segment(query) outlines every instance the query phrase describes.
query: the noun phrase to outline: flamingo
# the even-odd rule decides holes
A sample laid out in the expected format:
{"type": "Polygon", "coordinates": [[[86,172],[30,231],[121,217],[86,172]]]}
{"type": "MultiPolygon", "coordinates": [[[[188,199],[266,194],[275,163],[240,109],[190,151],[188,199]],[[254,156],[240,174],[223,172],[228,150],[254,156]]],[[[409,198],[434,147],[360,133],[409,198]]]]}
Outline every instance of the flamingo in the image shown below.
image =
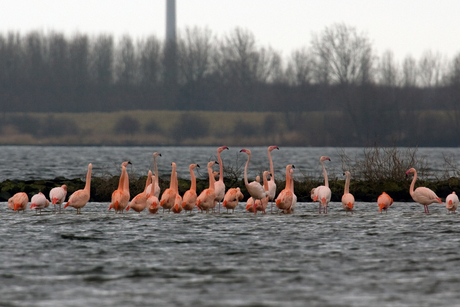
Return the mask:
{"type": "Polygon", "coordinates": [[[59,213],[61,213],[61,205],[65,200],[67,193],[67,186],[65,185],[60,186],[62,187],[56,187],[50,190],[49,196],[51,201],[54,206],[54,212],[56,212],[56,205],[59,205],[59,213]]]}
{"type": "Polygon", "coordinates": [[[293,198],[291,206],[288,211],[288,213],[292,213],[294,210],[296,206],[297,200],[297,196],[295,195],[294,188],[294,175],[293,177],[294,170],[292,167],[290,170],[290,187],[292,194],[293,198]]]}
{"type": "Polygon", "coordinates": [[[151,193],[152,189],[153,186],[154,188],[154,193],[157,198],[159,198],[160,193],[161,189],[159,185],[158,169],[156,159],[159,155],[161,158],[161,153],[155,152],[153,155],[154,166],[154,170],[155,174],[156,175],[152,176],[152,183],[148,186],[147,191],[147,197],[149,197],[151,193]]]}
{"type": "Polygon", "coordinates": [[[240,200],[241,201],[244,197],[244,196],[241,192],[239,187],[235,188],[230,188],[226,193],[224,197],[223,203],[223,207],[227,209],[227,214],[229,209],[232,209],[232,213],[234,213],[234,210],[237,206],[240,200]]]}
{"type": "Polygon", "coordinates": [[[381,213],[383,209],[387,213],[388,208],[393,204],[393,200],[387,193],[383,192],[378,198],[377,202],[379,207],[379,212],[381,213]]]}
{"type": "MultiPolygon", "coordinates": [[[[267,213],[265,211],[268,205],[269,197],[269,195],[267,195],[267,196],[260,200],[257,200],[254,204],[253,210],[256,215],[257,211],[262,211],[264,215],[265,214],[267,213]]],[[[265,190],[265,191],[269,192],[269,187],[267,179],[267,176],[271,173],[267,171],[264,171],[263,174],[263,186],[265,190]]]]}
{"type": "Polygon", "coordinates": [[[244,173],[244,180],[246,188],[248,192],[254,200],[254,206],[256,201],[256,200],[260,200],[268,196],[269,196],[269,192],[265,190],[263,186],[259,183],[255,181],[254,181],[250,183],[248,181],[247,174],[247,170],[251,156],[251,151],[247,149],[241,149],[240,152],[244,152],[248,155],[248,159],[245,166],[244,173]]]}
{"type": "Polygon", "coordinates": [[[449,212],[455,213],[459,203],[459,199],[455,192],[453,192],[447,196],[446,201],[446,208],[447,208],[449,212]]]}
{"type": "Polygon", "coordinates": [[[344,174],[346,177],[345,185],[344,189],[344,193],[342,197],[342,205],[347,214],[350,212],[353,214],[353,209],[355,200],[353,195],[349,192],[349,187],[350,183],[351,175],[349,171],[345,171],[344,174]]]}
{"type": "Polygon", "coordinates": [[[214,185],[215,183],[215,179],[212,173],[213,173],[212,166],[219,162],[215,161],[210,161],[207,165],[209,180],[209,188],[202,191],[198,197],[197,196],[196,206],[201,210],[205,210],[207,214],[208,213],[210,208],[214,205],[216,196],[215,195],[215,189],[214,185]]]}
{"type": "Polygon", "coordinates": [[[291,207],[294,199],[294,193],[292,192],[291,177],[290,170],[296,167],[293,165],[287,165],[286,168],[286,182],[285,189],[282,190],[278,195],[275,201],[277,207],[281,210],[286,213],[288,213],[288,211],[291,207]]]}
{"type": "Polygon", "coordinates": [[[224,199],[225,191],[224,177],[223,166],[222,160],[220,154],[223,150],[228,150],[230,149],[226,146],[222,146],[217,149],[217,153],[219,166],[219,180],[215,182],[215,192],[216,196],[215,201],[217,201],[219,205],[218,206],[218,211],[220,214],[220,202],[224,199]]]}
{"type": "MultiPolygon", "coordinates": [[[[247,200],[246,205],[246,210],[249,212],[254,213],[254,205],[256,202],[258,203],[259,201],[253,201],[255,200],[251,197],[250,196],[247,200]]],[[[258,183],[260,183],[260,177],[261,176],[257,175],[255,181],[258,183]]]]}
{"type": "Polygon", "coordinates": [[[84,189],[81,189],[76,191],[70,196],[68,201],[66,205],[65,204],[64,209],[68,206],[69,206],[73,207],[77,209],[77,214],[81,214],[81,208],[82,208],[86,205],[90,198],[91,173],[92,171],[92,166],[91,162],[88,166],[88,169],[86,177],[86,181],[84,189]]]}
{"type": "Polygon", "coordinates": [[[176,185],[175,184],[176,163],[172,162],[171,164],[172,166],[172,170],[170,180],[170,187],[164,191],[161,197],[160,201],[160,205],[163,209],[163,213],[166,208],[170,213],[170,211],[173,207],[175,202],[176,196],[176,191],[174,187],[176,185]]]}
{"type": "Polygon", "coordinates": [[[39,193],[32,196],[31,200],[31,204],[30,209],[33,209],[40,210],[40,214],[41,214],[41,210],[49,206],[49,201],[48,201],[43,193],[39,192],[39,193]]]}
{"type": "Polygon", "coordinates": [[[172,212],[175,213],[179,213],[183,210],[182,205],[182,198],[179,193],[178,188],[178,179],[177,172],[175,172],[174,188],[176,193],[174,205],[172,209],[172,212]]]}
{"type": "Polygon", "coordinates": [[[24,213],[29,201],[28,195],[24,192],[18,192],[8,199],[8,208],[15,211],[21,211],[21,209],[24,213]]]}
{"type": "Polygon", "coordinates": [[[270,171],[271,177],[269,181],[268,180],[269,194],[269,199],[271,202],[271,213],[273,213],[273,203],[275,198],[276,192],[276,186],[274,169],[272,160],[271,156],[271,152],[275,149],[279,150],[279,146],[269,146],[267,150],[268,152],[269,161],[270,165],[270,171]]]}
{"type": "Polygon", "coordinates": [[[190,164],[189,169],[190,174],[191,178],[191,185],[189,190],[185,192],[184,196],[183,197],[182,208],[186,211],[190,211],[191,213],[195,205],[197,197],[196,188],[196,178],[194,173],[194,169],[197,167],[201,167],[197,164],[190,164]]]}
{"type": "Polygon", "coordinates": [[[129,184],[129,177],[127,173],[126,168],[128,164],[133,164],[129,161],[126,161],[121,164],[122,168],[122,171],[120,176],[119,181],[118,189],[113,192],[111,198],[111,203],[108,210],[114,209],[116,213],[122,213],[128,204],[130,199],[129,184]]]}
{"type": "Polygon", "coordinates": [[[126,212],[127,211],[132,208],[135,211],[139,213],[144,210],[147,204],[147,189],[148,187],[151,183],[152,172],[149,170],[146,181],[146,185],[145,186],[144,191],[138,194],[134,197],[126,208],[126,212]]]}
{"type": "Polygon", "coordinates": [[[417,178],[417,173],[415,169],[416,168],[410,168],[407,172],[406,170],[406,175],[413,173],[413,179],[410,186],[410,194],[414,201],[423,205],[425,210],[425,213],[429,213],[428,205],[432,204],[433,203],[438,203],[442,204],[442,202],[440,198],[430,189],[425,187],[419,187],[414,191],[415,182],[417,178]]]}
{"type": "Polygon", "coordinates": [[[316,188],[312,189],[311,198],[312,196],[313,201],[317,201],[318,200],[320,201],[319,206],[319,213],[321,213],[322,209],[323,206],[324,208],[324,213],[327,214],[327,207],[329,202],[331,198],[331,191],[329,187],[327,173],[324,165],[324,161],[329,160],[327,161],[331,161],[329,157],[323,156],[320,159],[320,164],[322,165],[324,178],[325,180],[325,184],[316,188]]]}
{"type": "Polygon", "coordinates": [[[154,190],[151,194],[147,196],[146,205],[146,206],[151,214],[156,214],[158,211],[160,207],[160,202],[157,196],[155,196],[156,192],[155,186],[153,186],[154,190]]]}

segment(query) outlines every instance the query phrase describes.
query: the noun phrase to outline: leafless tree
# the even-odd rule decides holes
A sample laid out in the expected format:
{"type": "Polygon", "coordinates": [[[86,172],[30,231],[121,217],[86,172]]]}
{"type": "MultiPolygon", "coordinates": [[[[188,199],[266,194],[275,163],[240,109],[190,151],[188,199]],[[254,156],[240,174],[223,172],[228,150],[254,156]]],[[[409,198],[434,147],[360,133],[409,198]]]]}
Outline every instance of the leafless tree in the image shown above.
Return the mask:
{"type": "Polygon", "coordinates": [[[118,45],[116,56],[115,65],[115,73],[116,81],[120,83],[123,86],[129,86],[137,83],[137,74],[138,70],[137,65],[137,58],[135,49],[134,44],[130,36],[125,35],[121,39],[118,45]]]}
{"type": "Polygon", "coordinates": [[[413,87],[417,85],[417,77],[418,71],[416,63],[416,61],[412,56],[408,55],[403,61],[402,68],[402,75],[403,79],[402,82],[403,86],[408,87],[413,87]]]}
{"type": "Polygon", "coordinates": [[[310,84],[313,79],[313,60],[311,55],[306,48],[302,48],[293,52],[292,53],[286,71],[287,80],[289,84],[294,85],[299,85],[310,84]]]}
{"type": "Polygon", "coordinates": [[[154,36],[150,36],[145,40],[140,41],[138,45],[140,55],[140,63],[139,68],[140,72],[141,84],[148,86],[159,84],[161,80],[162,72],[162,45],[160,41],[154,36]]]}
{"type": "Polygon", "coordinates": [[[397,87],[400,82],[400,72],[394,58],[394,53],[389,50],[384,52],[380,60],[378,71],[379,73],[379,84],[391,87],[397,87]]]}
{"type": "Polygon", "coordinates": [[[91,58],[92,58],[91,69],[92,74],[95,81],[98,86],[106,87],[112,84],[113,80],[114,60],[114,46],[113,37],[109,35],[101,35],[97,37],[95,42],[93,46],[91,58]]]}
{"type": "Polygon", "coordinates": [[[371,42],[365,34],[359,34],[355,28],[344,24],[335,24],[330,27],[326,27],[324,31],[319,35],[315,35],[311,43],[312,51],[314,58],[317,82],[324,83],[353,84],[365,84],[370,82],[372,78],[373,62],[376,58],[373,54],[371,42]]]}
{"type": "Polygon", "coordinates": [[[425,87],[432,87],[440,85],[442,81],[445,76],[445,66],[443,58],[440,53],[434,53],[430,50],[424,52],[418,64],[418,71],[420,86],[425,87]]]}

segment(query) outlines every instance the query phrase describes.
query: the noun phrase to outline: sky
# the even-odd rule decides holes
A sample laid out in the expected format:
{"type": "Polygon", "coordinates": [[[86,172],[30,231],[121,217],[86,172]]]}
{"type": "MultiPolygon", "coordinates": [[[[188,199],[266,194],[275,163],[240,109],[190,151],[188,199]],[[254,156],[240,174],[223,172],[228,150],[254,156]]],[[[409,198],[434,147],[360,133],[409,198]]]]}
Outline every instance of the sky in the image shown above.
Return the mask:
{"type": "MultiPolygon", "coordinates": [[[[208,27],[217,36],[226,35],[238,26],[253,33],[259,46],[270,46],[285,56],[289,56],[293,50],[309,46],[313,35],[321,33],[325,28],[337,23],[344,23],[357,29],[359,33],[364,33],[371,41],[378,56],[387,50],[393,51],[397,60],[403,60],[408,54],[418,59],[425,51],[430,50],[451,58],[460,53],[460,0],[288,0],[176,0],[177,20],[177,30],[195,26],[202,28],[208,27]]],[[[90,35],[111,34],[117,39],[127,34],[134,38],[144,38],[153,34],[162,40],[165,35],[165,20],[166,0],[0,0],[0,34],[15,31],[24,34],[36,30],[42,31],[46,34],[52,31],[62,33],[70,37],[77,32],[90,35]]]]}

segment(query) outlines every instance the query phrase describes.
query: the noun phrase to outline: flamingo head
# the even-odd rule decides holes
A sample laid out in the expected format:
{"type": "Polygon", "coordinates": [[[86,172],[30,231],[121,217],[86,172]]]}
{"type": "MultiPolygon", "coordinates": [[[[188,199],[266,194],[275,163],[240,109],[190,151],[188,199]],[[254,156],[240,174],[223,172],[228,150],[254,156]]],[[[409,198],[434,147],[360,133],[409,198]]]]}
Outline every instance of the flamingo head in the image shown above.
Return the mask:
{"type": "Polygon", "coordinates": [[[121,164],[122,166],[126,167],[130,164],[133,164],[129,161],[130,160],[126,161],[121,164]]]}
{"type": "Polygon", "coordinates": [[[325,160],[331,161],[331,159],[329,157],[325,156],[321,156],[320,161],[320,162],[327,161],[325,160]]]}
{"type": "Polygon", "coordinates": [[[268,171],[264,171],[263,174],[263,178],[266,179],[270,174],[270,172],[268,171]]]}
{"type": "Polygon", "coordinates": [[[279,150],[279,147],[277,146],[269,146],[268,149],[269,152],[273,151],[275,149],[279,150]]]}
{"type": "Polygon", "coordinates": [[[155,158],[159,156],[162,156],[161,153],[156,152],[154,153],[153,154],[154,159],[155,158]]]}
{"type": "Polygon", "coordinates": [[[260,183],[260,177],[261,176],[257,175],[255,181],[259,183],[260,183]]]}
{"type": "Polygon", "coordinates": [[[66,185],[62,185],[61,187],[63,190],[67,192],[67,186],[66,185]]]}
{"type": "Polygon", "coordinates": [[[213,165],[214,167],[214,165],[219,163],[216,161],[211,161],[209,162],[208,162],[207,166],[208,168],[212,168],[213,165]]]}
{"type": "Polygon", "coordinates": [[[248,155],[250,156],[251,155],[251,151],[247,149],[241,149],[240,152],[244,152],[248,155]]]}
{"type": "Polygon", "coordinates": [[[219,176],[219,172],[213,172],[213,176],[215,177],[219,176]]]}
{"type": "Polygon", "coordinates": [[[345,171],[343,174],[343,175],[348,177],[349,175],[351,178],[351,175],[349,171],[345,171]]]}
{"type": "Polygon", "coordinates": [[[194,168],[199,167],[197,168],[201,167],[197,164],[192,164],[189,166],[190,170],[196,169],[194,168]]]}
{"type": "Polygon", "coordinates": [[[226,146],[221,146],[223,147],[219,147],[217,150],[218,153],[220,153],[224,150],[228,150],[230,149],[226,146]]]}
{"type": "Polygon", "coordinates": [[[410,169],[406,171],[406,176],[407,176],[412,173],[415,173],[417,171],[413,168],[410,168],[410,169]]]}

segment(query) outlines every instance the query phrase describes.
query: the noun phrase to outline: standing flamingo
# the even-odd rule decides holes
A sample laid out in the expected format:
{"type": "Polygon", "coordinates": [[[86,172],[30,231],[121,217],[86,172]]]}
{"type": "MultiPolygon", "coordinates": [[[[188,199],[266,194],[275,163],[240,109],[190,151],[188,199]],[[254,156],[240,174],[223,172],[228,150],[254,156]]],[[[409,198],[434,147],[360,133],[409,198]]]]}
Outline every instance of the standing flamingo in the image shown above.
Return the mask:
{"type": "Polygon", "coordinates": [[[129,184],[129,177],[126,168],[128,164],[133,164],[129,161],[126,161],[121,164],[122,168],[122,171],[120,176],[119,181],[118,189],[113,192],[111,199],[111,203],[108,210],[114,209],[116,213],[122,213],[128,204],[130,199],[129,184]]]}
{"type": "Polygon", "coordinates": [[[383,192],[378,198],[377,202],[379,207],[379,212],[381,213],[383,209],[387,213],[388,208],[393,204],[393,200],[387,193],[383,192]]]}
{"type": "Polygon", "coordinates": [[[265,190],[263,186],[259,183],[255,181],[254,181],[250,183],[248,181],[247,174],[247,170],[251,156],[251,151],[247,149],[243,149],[239,151],[248,154],[248,158],[245,166],[244,175],[244,180],[246,188],[248,192],[254,200],[254,205],[257,200],[261,200],[269,195],[269,192],[265,190]]]}
{"type": "Polygon", "coordinates": [[[346,176],[346,180],[344,189],[344,193],[342,197],[342,205],[347,214],[350,212],[353,214],[353,209],[355,201],[354,196],[350,193],[349,192],[349,187],[350,183],[351,175],[349,171],[345,171],[344,174],[346,176]]]}
{"type": "Polygon", "coordinates": [[[217,149],[217,153],[219,166],[219,180],[215,182],[215,192],[216,196],[215,201],[219,202],[218,203],[218,211],[220,214],[220,202],[224,199],[225,191],[224,177],[223,166],[222,160],[220,154],[223,150],[228,150],[230,149],[226,146],[222,146],[217,149]]]}
{"type": "Polygon", "coordinates": [[[144,190],[140,193],[138,194],[134,197],[126,208],[126,212],[130,209],[134,209],[133,210],[139,213],[144,210],[147,204],[147,189],[148,187],[151,183],[152,172],[149,170],[146,181],[146,184],[144,190]]]}
{"type": "Polygon", "coordinates": [[[154,170],[155,174],[156,175],[152,176],[152,182],[147,189],[147,197],[149,197],[151,193],[152,189],[153,186],[154,188],[154,193],[157,198],[159,198],[160,193],[161,189],[159,185],[158,169],[156,159],[159,155],[161,158],[161,153],[155,152],[153,155],[154,170]]]}
{"type": "Polygon", "coordinates": [[[235,188],[231,188],[226,192],[223,203],[223,207],[227,209],[227,214],[229,209],[232,209],[232,213],[234,213],[234,209],[236,208],[239,202],[239,201],[243,200],[244,196],[241,192],[239,187],[235,188]]]}
{"type": "Polygon", "coordinates": [[[86,181],[84,189],[81,189],[76,191],[70,196],[68,201],[66,205],[65,204],[64,209],[68,206],[69,206],[73,207],[77,209],[77,214],[81,214],[81,208],[82,208],[86,205],[90,198],[91,173],[92,169],[92,165],[91,162],[88,166],[88,169],[86,177],[86,181]]]}
{"type": "Polygon", "coordinates": [[[172,170],[170,180],[170,187],[164,191],[161,197],[160,201],[160,205],[163,209],[163,213],[166,208],[169,212],[170,212],[174,205],[176,197],[175,184],[176,165],[177,164],[173,162],[171,163],[172,167],[172,170]]]}
{"type": "Polygon", "coordinates": [[[40,210],[40,214],[41,214],[41,210],[49,206],[49,201],[48,201],[43,193],[39,192],[39,193],[32,196],[31,200],[31,204],[30,209],[33,209],[40,210]]]}
{"type": "Polygon", "coordinates": [[[293,197],[291,206],[288,210],[288,213],[293,213],[296,206],[297,200],[297,196],[295,195],[294,186],[294,168],[291,168],[290,171],[290,186],[292,194],[292,198],[293,197]]]}
{"type": "Polygon", "coordinates": [[[212,166],[219,162],[215,161],[210,161],[207,165],[208,174],[209,178],[209,188],[202,191],[198,197],[197,196],[196,206],[201,210],[206,211],[206,213],[208,213],[210,208],[212,208],[215,202],[215,179],[213,175],[213,173],[212,166]]]}
{"type": "Polygon", "coordinates": [[[56,212],[56,205],[59,205],[59,213],[61,213],[61,205],[65,200],[67,193],[67,186],[65,185],[60,186],[62,187],[56,187],[50,190],[49,196],[51,201],[54,206],[54,212],[56,212]]]}
{"type": "Polygon", "coordinates": [[[458,209],[459,199],[457,195],[456,195],[455,191],[453,192],[447,196],[446,201],[446,208],[447,208],[449,212],[456,213],[457,207],[458,209]]]}
{"type": "Polygon", "coordinates": [[[191,213],[195,205],[197,197],[196,188],[196,178],[194,173],[194,169],[197,167],[201,167],[197,164],[190,164],[189,169],[190,174],[191,178],[191,184],[190,189],[186,191],[183,197],[183,201],[182,206],[185,211],[190,211],[191,213]]]}
{"type": "Polygon", "coordinates": [[[276,186],[274,169],[272,160],[271,156],[271,152],[275,149],[279,150],[279,146],[269,146],[267,150],[268,152],[269,161],[270,165],[270,171],[271,177],[269,181],[268,180],[269,194],[269,199],[271,202],[271,213],[273,213],[273,203],[275,198],[276,192],[276,186]]]}
{"type": "Polygon", "coordinates": [[[331,191],[329,187],[327,173],[324,165],[324,161],[329,160],[327,161],[331,161],[329,157],[323,156],[320,159],[320,164],[322,165],[324,178],[325,180],[325,184],[316,188],[312,189],[312,197],[313,201],[318,201],[319,199],[319,213],[321,213],[322,206],[324,209],[324,213],[327,214],[327,207],[329,202],[331,198],[331,191]]]}
{"type": "MultiPolygon", "coordinates": [[[[267,213],[265,211],[268,205],[269,199],[269,195],[261,199],[254,202],[253,210],[256,215],[257,211],[262,211],[264,215],[265,214],[267,213]]],[[[264,171],[263,174],[263,186],[266,192],[269,192],[269,187],[267,177],[271,173],[267,171],[264,171]]]]}
{"type": "MultiPolygon", "coordinates": [[[[250,196],[247,200],[246,205],[246,210],[249,212],[254,213],[254,206],[256,202],[260,202],[258,200],[256,201],[251,197],[250,196]]],[[[260,177],[261,176],[257,175],[255,181],[258,183],[260,183],[260,177]]]]}
{"type": "Polygon", "coordinates": [[[183,210],[182,205],[182,198],[179,193],[178,188],[178,179],[177,172],[175,173],[175,177],[174,188],[176,193],[174,205],[172,209],[172,212],[175,213],[179,213],[183,210]]]}
{"type": "Polygon", "coordinates": [[[293,165],[287,165],[286,168],[286,180],[285,189],[282,190],[278,195],[275,201],[277,207],[285,213],[289,213],[289,209],[291,208],[294,198],[294,193],[292,192],[291,177],[290,170],[296,167],[293,165]]]}
{"type": "Polygon", "coordinates": [[[29,201],[28,195],[24,192],[18,192],[8,199],[8,208],[15,211],[21,211],[25,212],[25,210],[29,201]]]}
{"type": "Polygon", "coordinates": [[[423,205],[425,210],[425,213],[429,213],[428,205],[432,204],[433,203],[438,203],[442,204],[442,202],[440,198],[430,189],[425,187],[419,187],[414,191],[415,182],[417,178],[417,173],[415,169],[416,168],[410,168],[406,173],[406,175],[413,173],[414,176],[410,186],[410,194],[414,201],[423,205]]]}

